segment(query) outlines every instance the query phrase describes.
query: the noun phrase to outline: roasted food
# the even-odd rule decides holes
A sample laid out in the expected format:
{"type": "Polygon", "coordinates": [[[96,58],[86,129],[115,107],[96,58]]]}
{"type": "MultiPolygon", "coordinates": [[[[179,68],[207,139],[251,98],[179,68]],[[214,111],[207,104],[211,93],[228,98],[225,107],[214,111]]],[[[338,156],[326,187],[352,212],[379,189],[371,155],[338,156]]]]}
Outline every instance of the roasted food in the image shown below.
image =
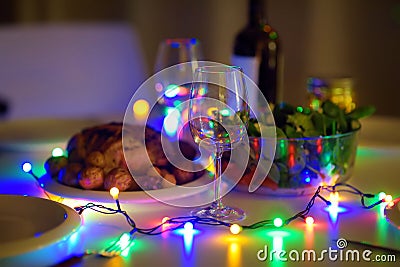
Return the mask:
{"type": "Polygon", "coordinates": [[[48,159],[45,163],[45,168],[46,172],[50,174],[52,176],[57,175],[61,169],[65,167],[68,163],[68,159],[66,157],[62,156],[57,156],[59,157],[52,157],[48,159]]]}
{"type": "Polygon", "coordinates": [[[104,173],[102,168],[90,166],[85,168],[79,173],[78,178],[78,182],[81,187],[85,189],[99,189],[103,187],[104,179],[104,173]]]}
{"type": "MultiPolygon", "coordinates": [[[[67,145],[68,157],[53,157],[48,159],[45,165],[47,173],[53,177],[57,177],[58,181],[63,184],[90,190],[108,190],[115,186],[121,191],[136,191],[141,189],[136,180],[140,181],[141,185],[145,184],[146,189],[157,189],[166,185],[187,183],[203,175],[203,171],[196,172],[184,171],[177,168],[169,162],[162,148],[160,133],[149,127],[145,127],[145,143],[141,139],[143,127],[135,126],[124,128],[124,142],[122,142],[122,123],[110,123],[84,129],[72,136],[67,145]],[[127,166],[134,171],[135,180],[127,166]],[[123,145],[129,162],[125,159],[123,145]]],[[[189,160],[193,160],[197,154],[197,150],[189,143],[180,141],[179,147],[183,155],[189,160]]],[[[191,166],[186,166],[187,169],[196,169],[191,166]]]]}
{"type": "Polygon", "coordinates": [[[58,176],[58,181],[66,185],[78,187],[78,175],[80,171],[81,171],[83,167],[81,163],[71,162],[59,171],[58,176]]]}
{"type": "Polygon", "coordinates": [[[99,167],[100,168],[104,168],[105,166],[105,158],[103,154],[99,151],[93,151],[87,156],[86,161],[86,165],[91,166],[99,167]]]}
{"type": "Polygon", "coordinates": [[[120,188],[118,189],[122,191],[133,190],[140,190],[140,187],[132,177],[127,169],[121,168],[113,168],[107,175],[104,182],[104,189],[109,190],[113,187],[115,187],[120,188]]]}

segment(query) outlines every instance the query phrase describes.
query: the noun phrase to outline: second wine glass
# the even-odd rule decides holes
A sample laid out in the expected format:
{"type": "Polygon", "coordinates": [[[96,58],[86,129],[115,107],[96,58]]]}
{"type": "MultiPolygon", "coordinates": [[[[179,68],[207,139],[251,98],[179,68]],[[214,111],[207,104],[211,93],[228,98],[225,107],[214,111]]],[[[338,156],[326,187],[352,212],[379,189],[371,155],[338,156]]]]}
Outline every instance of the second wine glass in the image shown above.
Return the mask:
{"type": "Polygon", "coordinates": [[[203,217],[210,217],[229,222],[241,220],[245,218],[245,212],[239,208],[226,206],[222,203],[220,194],[221,178],[221,159],[223,152],[231,149],[241,143],[247,134],[246,130],[249,116],[249,108],[247,104],[247,93],[244,80],[243,73],[240,67],[221,65],[205,66],[196,69],[194,75],[194,80],[191,87],[189,119],[190,129],[195,142],[209,149],[214,149],[214,155],[215,172],[214,177],[214,200],[210,207],[200,208],[192,211],[192,215],[203,217]]]}

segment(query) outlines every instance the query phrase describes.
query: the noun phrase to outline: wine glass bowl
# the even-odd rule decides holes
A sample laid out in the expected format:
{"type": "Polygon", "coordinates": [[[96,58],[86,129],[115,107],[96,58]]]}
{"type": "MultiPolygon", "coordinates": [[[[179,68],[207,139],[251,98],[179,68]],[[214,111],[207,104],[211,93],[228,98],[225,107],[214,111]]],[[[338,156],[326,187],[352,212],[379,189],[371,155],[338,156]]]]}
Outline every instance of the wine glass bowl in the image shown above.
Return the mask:
{"type": "Polygon", "coordinates": [[[161,41],[158,47],[154,69],[156,73],[154,76],[154,84],[151,93],[156,97],[156,103],[154,111],[151,115],[156,119],[160,113],[164,115],[164,122],[160,130],[161,125],[156,121],[152,126],[156,129],[165,133],[170,138],[178,138],[178,132],[183,136],[191,137],[188,128],[183,126],[187,124],[187,111],[188,107],[187,102],[189,100],[190,88],[193,76],[194,70],[199,66],[199,62],[202,58],[202,50],[200,41],[195,38],[168,38],[161,41]]]}
{"type": "MultiPolygon", "coordinates": [[[[211,93],[205,93],[206,97],[192,99],[190,107],[191,113],[190,127],[192,135],[195,137],[195,141],[202,140],[218,147],[225,151],[230,149],[232,145],[239,143],[243,139],[246,134],[247,120],[247,116],[240,115],[242,114],[248,113],[247,107],[239,107],[242,109],[239,115],[237,110],[232,109],[229,105],[213,97],[226,97],[228,100],[234,98],[235,93],[226,88],[209,85],[207,89],[211,93]],[[245,122],[241,121],[243,117],[246,121],[245,122]],[[217,92],[221,95],[213,95],[217,92]]],[[[194,88],[192,92],[197,91],[194,88]]],[[[200,90],[204,88],[200,86],[200,90]]]]}
{"type": "Polygon", "coordinates": [[[222,153],[226,151],[231,150],[242,142],[247,136],[247,127],[249,116],[249,108],[247,104],[247,93],[243,75],[241,68],[233,66],[219,65],[214,66],[205,66],[195,69],[194,78],[191,89],[189,109],[189,122],[190,130],[195,142],[209,150],[213,150],[215,163],[214,184],[214,201],[211,206],[194,210],[191,214],[202,217],[211,217],[226,221],[237,221],[245,218],[245,213],[239,209],[222,205],[220,194],[221,170],[221,161],[222,153]]]}
{"type": "Polygon", "coordinates": [[[159,44],[156,61],[154,68],[156,72],[173,65],[186,62],[197,61],[202,59],[202,51],[200,43],[198,39],[194,38],[169,38],[164,40],[159,44]]]}
{"type": "Polygon", "coordinates": [[[168,114],[170,110],[177,108],[178,105],[181,113],[184,105],[179,105],[189,99],[190,90],[192,75],[197,67],[199,67],[199,62],[202,58],[202,48],[198,39],[194,38],[168,38],[159,43],[154,70],[157,73],[154,87],[157,98],[157,103],[163,114],[168,114]],[[184,80],[188,83],[178,83],[184,80]],[[167,70],[169,67],[170,71],[167,70]]]}

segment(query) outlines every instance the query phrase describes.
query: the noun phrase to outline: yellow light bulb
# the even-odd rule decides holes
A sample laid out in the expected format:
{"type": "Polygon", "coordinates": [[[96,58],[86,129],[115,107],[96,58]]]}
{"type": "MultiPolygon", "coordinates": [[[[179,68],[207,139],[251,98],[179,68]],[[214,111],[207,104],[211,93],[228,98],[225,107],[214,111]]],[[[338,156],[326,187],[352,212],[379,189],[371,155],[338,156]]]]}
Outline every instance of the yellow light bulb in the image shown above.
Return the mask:
{"type": "Polygon", "coordinates": [[[384,199],[385,202],[391,202],[393,199],[391,195],[386,195],[384,199]]]}
{"type": "Polygon", "coordinates": [[[171,218],[167,217],[164,217],[161,222],[163,223],[161,224],[164,224],[171,218]]]}
{"type": "Polygon", "coordinates": [[[307,225],[313,225],[314,223],[314,218],[310,216],[309,216],[305,218],[305,221],[307,225]]]}
{"type": "Polygon", "coordinates": [[[119,193],[119,189],[116,187],[112,187],[109,192],[113,199],[116,200],[118,199],[119,193]]]}

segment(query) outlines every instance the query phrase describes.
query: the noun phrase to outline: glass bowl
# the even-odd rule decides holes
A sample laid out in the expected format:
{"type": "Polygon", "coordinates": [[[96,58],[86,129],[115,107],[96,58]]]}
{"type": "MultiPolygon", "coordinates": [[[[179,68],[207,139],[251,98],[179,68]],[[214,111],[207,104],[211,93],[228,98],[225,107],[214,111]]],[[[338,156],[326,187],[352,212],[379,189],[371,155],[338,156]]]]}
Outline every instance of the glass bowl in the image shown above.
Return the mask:
{"type": "MultiPolygon", "coordinates": [[[[269,195],[286,196],[294,196],[314,193],[318,186],[323,184],[330,185],[341,182],[345,182],[351,177],[353,173],[358,142],[358,135],[359,129],[348,133],[319,137],[295,138],[277,138],[276,145],[276,150],[272,166],[267,176],[259,188],[255,192],[269,195]]],[[[248,165],[244,175],[238,183],[237,188],[243,190],[248,190],[248,186],[253,176],[255,167],[259,160],[259,145],[261,142],[260,138],[254,137],[249,137],[250,149],[250,156],[248,165]]]]}

